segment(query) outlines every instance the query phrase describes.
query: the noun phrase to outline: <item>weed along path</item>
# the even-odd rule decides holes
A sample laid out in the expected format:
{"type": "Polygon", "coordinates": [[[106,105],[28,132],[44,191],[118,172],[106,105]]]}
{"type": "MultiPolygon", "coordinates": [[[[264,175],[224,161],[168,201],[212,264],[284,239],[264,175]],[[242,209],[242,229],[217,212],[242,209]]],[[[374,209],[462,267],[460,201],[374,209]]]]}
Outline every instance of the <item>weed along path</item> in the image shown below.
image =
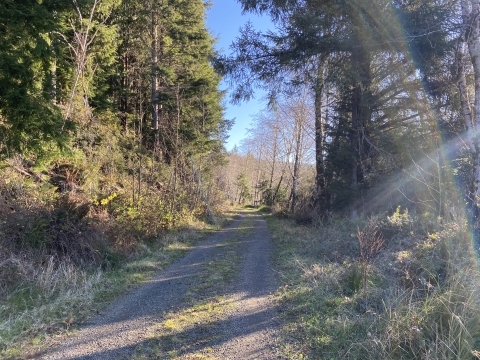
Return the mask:
{"type": "Polygon", "coordinates": [[[42,359],[204,359],[278,359],[276,343],[278,327],[277,311],[270,295],[275,289],[275,281],[270,265],[270,236],[264,219],[256,212],[244,211],[230,226],[214,234],[193,248],[186,256],[155,276],[146,284],[138,288],[134,292],[112,304],[105,312],[92,320],[66,341],[44,352],[42,359]]]}

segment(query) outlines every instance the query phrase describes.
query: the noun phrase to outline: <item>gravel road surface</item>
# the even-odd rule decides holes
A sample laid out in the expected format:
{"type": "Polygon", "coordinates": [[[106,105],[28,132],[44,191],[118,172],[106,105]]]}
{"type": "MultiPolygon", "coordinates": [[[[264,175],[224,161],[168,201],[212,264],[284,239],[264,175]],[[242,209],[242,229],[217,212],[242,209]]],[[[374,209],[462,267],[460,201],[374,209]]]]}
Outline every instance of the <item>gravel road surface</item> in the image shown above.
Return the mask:
{"type": "MultiPolygon", "coordinates": [[[[204,345],[209,347],[209,359],[277,359],[276,346],[279,321],[275,305],[270,296],[275,289],[275,281],[270,264],[271,241],[265,220],[258,213],[242,212],[239,217],[226,228],[217,232],[193,248],[186,256],[155,276],[147,283],[111,305],[104,313],[93,319],[80,330],[76,335],[57,347],[49,350],[41,358],[45,360],[68,359],[82,360],[99,359],[126,359],[135,358],[136,350],[151,341],[164,313],[175,311],[181,304],[191,286],[198,280],[198,274],[205,270],[204,264],[214,260],[222,249],[221,245],[233,236],[239,236],[238,228],[247,221],[253,229],[241,235],[242,260],[239,271],[240,277],[231,288],[236,290],[224,295],[232,300],[233,304],[229,309],[226,318],[215,329],[216,335],[211,343],[204,345]]],[[[190,358],[187,353],[183,358],[190,358]]]]}

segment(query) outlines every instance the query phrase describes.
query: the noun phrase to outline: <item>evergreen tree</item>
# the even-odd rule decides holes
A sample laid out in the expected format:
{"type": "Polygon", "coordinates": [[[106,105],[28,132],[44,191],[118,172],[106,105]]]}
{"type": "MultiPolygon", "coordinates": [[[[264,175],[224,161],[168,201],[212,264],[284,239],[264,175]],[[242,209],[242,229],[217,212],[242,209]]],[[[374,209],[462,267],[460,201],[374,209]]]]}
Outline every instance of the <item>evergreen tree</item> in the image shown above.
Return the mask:
{"type": "Polygon", "coordinates": [[[223,110],[220,104],[222,96],[218,89],[220,78],[209,64],[213,54],[213,43],[204,23],[205,4],[201,0],[191,1],[176,0],[168,2],[152,1],[147,3],[132,1],[124,1],[118,12],[119,29],[122,43],[118,50],[122,61],[119,65],[121,77],[115,82],[120,85],[117,91],[117,100],[125,127],[127,118],[131,117],[135,110],[142,104],[143,117],[148,114],[151,118],[153,142],[162,147],[166,161],[171,162],[181,148],[187,153],[208,152],[221,145],[221,138],[229,125],[223,121],[223,110]]]}
{"type": "Polygon", "coordinates": [[[63,120],[59,109],[54,103],[55,94],[52,82],[52,65],[56,56],[52,48],[52,34],[59,29],[55,16],[56,2],[47,0],[42,2],[31,0],[21,1],[7,0],[0,3],[0,71],[0,155],[9,156],[16,152],[41,154],[49,143],[55,143],[61,145],[65,143],[71,124],[63,120]]]}
{"type": "Polygon", "coordinates": [[[242,172],[237,178],[238,196],[238,202],[239,204],[243,204],[248,200],[252,198],[250,186],[249,188],[249,180],[246,174],[247,173],[242,172]]]}

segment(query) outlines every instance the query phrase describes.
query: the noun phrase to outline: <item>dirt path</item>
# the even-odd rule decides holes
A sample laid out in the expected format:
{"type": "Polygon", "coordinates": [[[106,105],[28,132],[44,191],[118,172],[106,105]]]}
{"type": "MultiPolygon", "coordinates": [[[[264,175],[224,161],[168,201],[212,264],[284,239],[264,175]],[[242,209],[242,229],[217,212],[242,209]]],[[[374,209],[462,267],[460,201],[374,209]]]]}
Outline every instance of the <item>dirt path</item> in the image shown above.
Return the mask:
{"type": "Polygon", "coordinates": [[[150,282],[113,304],[101,315],[95,318],[73,337],[45,354],[41,359],[156,359],[160,358],[179,359],[277,359],[276,351],[277,311],[269,295],[276,287],[270,264],[270,236],[264,219],[257,213],[242,212],[239,218],[228,227],[216,233],[195,247],[188,255],[154,277],[150,282]]]}
{"type": "Polygon", "coordinates": [[[264,219],[257,213],[253,221],[255,230],[251,237],[245,240],[247,244],[247,248],[241,269],[241,281],[238,286],[235,298],[235,306],[230,320],[227,324],[228,328],[225,332],[229,334],[229,339],[223,344],[215,349],[215,353],[222,359],[270,359],[277,358],[276,351],[276,310],[269,296],[274,289],[274,280],[270,264],[270,253],[271,249],[270,236],[264,219]]]}

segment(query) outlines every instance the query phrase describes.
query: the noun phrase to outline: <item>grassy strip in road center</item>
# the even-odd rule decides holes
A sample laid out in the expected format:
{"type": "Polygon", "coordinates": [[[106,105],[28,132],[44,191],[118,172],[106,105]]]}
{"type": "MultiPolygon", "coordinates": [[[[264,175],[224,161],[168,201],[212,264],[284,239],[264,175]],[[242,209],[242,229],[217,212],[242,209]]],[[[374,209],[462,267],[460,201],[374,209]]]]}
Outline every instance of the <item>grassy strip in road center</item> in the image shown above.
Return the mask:
{"type": "Polygon", "coordinates": [[[163,314],[163,320],[156,329],[149,342],[143,344],[138,347],[133,358],[138,360],[151,359],[212,359],[212,346],[222,334],[220,332],[221,324],[226,321],[228,313],[235,305],[229,296],[232,292],[238,279],[244,246],[243,240],[253,232],[252,217],[248,216],[237,229],[236,234],[232,235],[224,242],[217,245],[213,260],[207,262],[203,265],[195,286],[191,287],[176,310],[163,314]]]}

